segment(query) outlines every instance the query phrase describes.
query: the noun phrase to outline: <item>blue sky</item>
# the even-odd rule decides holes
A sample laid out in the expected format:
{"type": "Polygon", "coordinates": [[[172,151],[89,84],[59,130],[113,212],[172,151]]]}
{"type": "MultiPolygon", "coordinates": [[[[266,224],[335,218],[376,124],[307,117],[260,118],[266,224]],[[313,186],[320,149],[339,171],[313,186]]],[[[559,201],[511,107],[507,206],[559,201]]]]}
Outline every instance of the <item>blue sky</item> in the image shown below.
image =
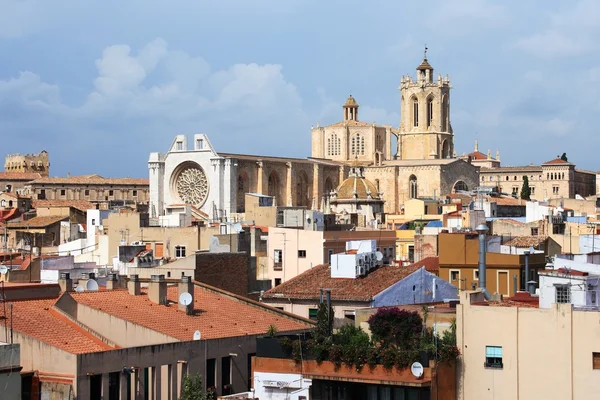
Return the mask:
{"type": "Polygon", "coordinates": [[[310,156],[310,126],[336,122],[342,117],[341,105],[350,92],[360,102],[360,120],[399,126],[399,87],[400,75],[413,72],[422,59],[424,43],[429,47],[429,60],[437,72],[450,76],[452,85],[451,114],[457,153],[470,152],[477,137],[482,152],[500,150],[504,166],[544,162],[564,152],[581,168],[598,170],[595,154],[600,143],[597,119],[600,114],[600,4],[597,0],[555,1],[431,0],[427,2],[311,0],[200,1],[114,0],[0,0],[0,154],[50,151],[52,175],[97,173],[106,176],[146,176],[148,154],[153,151],[166,152],[175,134],[207,133],[217,151],[300,157],[310,156]]]}

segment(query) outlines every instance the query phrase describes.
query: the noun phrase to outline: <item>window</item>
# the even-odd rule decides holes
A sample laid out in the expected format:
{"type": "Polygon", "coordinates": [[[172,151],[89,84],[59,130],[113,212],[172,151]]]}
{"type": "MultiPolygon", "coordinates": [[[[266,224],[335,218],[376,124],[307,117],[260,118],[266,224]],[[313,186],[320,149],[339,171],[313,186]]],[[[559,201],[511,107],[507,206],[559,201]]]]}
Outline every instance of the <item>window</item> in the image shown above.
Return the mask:
{"type": "Polygon", "coordinates": [[[137,197],[137,190],[133,190],[132,192],[132,196],[135,197],[137,197]]]}
{"type": "Polygon", "coordinates": [[[221,364],[222,393],[224,395],[228,395],[232,394],[232,356],[225,356],[227,357],[222,357],[221,364]]]}
{"type": "Polygon", "coordinates": [[[347,320],[348,319],[352,321],[355,321],[355,317],[356,313],[355,310],[345,310],[344,312],[344,316],[347,320]]]}
{"type": "Polygon", "coordinates": [[[182,258],[186,257],[186,247],[184,246],[175,246],[175,252],[176,258],[182,258]]]}
{"type": "Polygon", "coordinates": [[[84,192],[84,194],[86,197],[89,196],[90,192],[89,189],[86,189],[84,192]]]}
{"type": "Polygon", "coordinates": [[[94,219],[93,218],[91,222],[93,227],[94,226],[96,225],[96,220],[94,219]]]}
{"type": "Polygon", "coordinates": [[[411,175],[410,179],[409,180],[409,191],[410,197],[411,199],[416,198],[417,198],[418,192],[418,190],[417,179],[415,175],[411,175]]]}
{"type": "Polygon", "coordinates": [[[414,127],[418,127],[419,122],[418,119],[418,112],[419,114],[418,105],[418,101],[415,97],[413,100],[413,125],[414,127]]]}
{"type": "Polygon", "coordinates": [[[196,142],[196,149],[199,150],[203,149],[203,139],[197,139],[196,142]]]}
{"type": "Polygon", "coordinates": [[[216,388],[216,359],[212,358],[206,360],[206,381],[207,389],[212,388],[216,388]]]}
{"type": "Polygon", "coordinates": [[[592,290],[591,293],[591,302],[592,304],[596,304],[597,299],[597,295],[596,290],[592,290]]]}
{"type": "Polygon", "coordinates": [[[427,106],[428,106],[427,110],[428,112],[427,121],[427,125],[429,128],[432,124],[433,120],[433,99],[430,98],[429,97],[427,106]]]}
{"type": "Polygon", "coordinates": [[[274,258],[273,256],[274,262],[274,270],[282,270],[282,263],[283,251],[279,249],[275,249],[277,250],[274,250],[274,258]]]}
{"type": "Polygon", "coordinates": [[[600,369],[600,352],[594,352],[592,353],[593,361],[593,369],[597,370],[600,369]]]}
{"type": "Polygon", "coordinates": [[[553,186],[553,194],[558,194],[559,192],[559,186],[553,186]]]}
{"type": "Polygon", "coordinates": [[[538,236],[539,234],[539,228],[531,228],[531,236],[538,236]]]}
{"type": "Polygon", "coordinates": [[[171,276],[171,272],[169,271],[167,271],[167,278],[170,278],[171,276]]]}
{"type": "Polygon", "coordinates": [[[414,261],[414,247],[413,245],[409,245],[408,248],[408,258],[411,263],[415,262],[414,261]]]}
{"type": "Polygon", "coordinates": [[[2,207],[6,207],[6,200],[4,199],[3,198],[0,202],[0,206],[2,207]]]}
{"type": "Polygon", "coordinates": [[[67,195],[66,194],[66,190],[65,189],[61,189],[60,191],[60,195],[63,196],[67,195]]]}
{"type": "Polygon", "coordinates": [[[501,369],[503,368],[502,357],[502,346],[486,346],[486,355],[485,368],[494,368],[501,369]]]}
{"type": "Polygon", "coordinates": [[[530,194],[533,195],[535,194],[535,188],[534,186],[530,186],[530,194]]]}
{"type": "Polygon", "coordinates": [[[274,281],[274,287],[276,287],[280,285],[281,285],[281,278],[275,278],[274,281]]]}
{"type": "Polygon", "coordinates": [[[328,252],[328,263],[331,264],[331,261],[333,253],[333,249],[329,249],[328,252]]]}
{"type": "Polygon", "coordinates": [[[351,149],[351,153],[352,155],[356,154],[356,139],[357,138],[353,137],[351,143],[352,144],[351,149]]]}
{"type": "Polygon", "coordinates": [[[480,280],[479,279],[479,272],[478,270],[474,270],[473,273],[473,279],[476,281],[480,280]]]}
{"type": "Polygon", "coordinates": [[[460,277],[460,271],[456,270],[451,270],[450,272],[450,276],[451,282],[455,282],[459,281],[460,277]]]}
{"type": "Polygon", "coordinates": [[[114,195],[114,191],[113,190],[109,190],[109,196],[113,196],[114,195]]]}
{"type": "Polygon", "coordinates": [[[317,320],[317,316],[318,310],[319,309],[311,308],[310,307],[308,315],[309,319],[316,321],[317,320]]]}
{"type": "Polygon", "coordinates": [[[306,250],[298,250],[298,258],[306,258],[306,250]]]}
{"type": "Polygon", "coordinates": [[[567,304],[571,303],[570,294],[570,287],[567,285],[557,285],[555,286],[556,294],[556,303],[561,304],[567,304]]]}
{"type": "Polygon", "coordinates": [[[284,311],[284,307],[277,306],[273,308],[283,311],[284,311]]]}
{"type": "Polygon", "coordinates": [[[182,151],[183,149],[183,142],[179,141],[178,140],[176,147],[177,145],[176,149],[179,151],[182,151]]]}

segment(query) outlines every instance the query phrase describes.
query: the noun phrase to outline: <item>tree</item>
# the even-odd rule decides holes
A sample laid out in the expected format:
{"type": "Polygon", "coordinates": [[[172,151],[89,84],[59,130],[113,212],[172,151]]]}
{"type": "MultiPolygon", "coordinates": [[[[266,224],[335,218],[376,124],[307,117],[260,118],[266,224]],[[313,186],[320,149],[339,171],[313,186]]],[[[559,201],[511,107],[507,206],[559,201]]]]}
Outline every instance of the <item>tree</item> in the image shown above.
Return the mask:
{"type": "Polygon", "coordinates": [[[206,392],[203,390],[203,386],[202,377],[199,375],[189,376],[191,375],[186,375],[183,379],[182,386],[181,395],[178,400],[212,400],[216,398],[214,392],[210,391],[206,392]]]}
{"type": "Polygon", "coordinates": [[[566,162],[568,162],[568,159],[566,153],[563,153],[561,157],[560,156],[561,160],[562,160],[566,162]]]}
{"type": "Polygon", "coordinates": [[[529,185],[528,178],[527,176],[523,176],[523,183],[521,191],[521,196],[520,194],[521,199],[528,200],[530,200],[531,192],[530,186],[529,185]]]}
{"type": "Polygon", "coordinates": [[[404,310],[397,308],[381,308],[369,318],[368,322],[374,341],[379,343],[383,346],[388,346],[393,345],[406,350],[410,350],[418,348],[423,330],[423,321],[418,312],[404,310]]]}

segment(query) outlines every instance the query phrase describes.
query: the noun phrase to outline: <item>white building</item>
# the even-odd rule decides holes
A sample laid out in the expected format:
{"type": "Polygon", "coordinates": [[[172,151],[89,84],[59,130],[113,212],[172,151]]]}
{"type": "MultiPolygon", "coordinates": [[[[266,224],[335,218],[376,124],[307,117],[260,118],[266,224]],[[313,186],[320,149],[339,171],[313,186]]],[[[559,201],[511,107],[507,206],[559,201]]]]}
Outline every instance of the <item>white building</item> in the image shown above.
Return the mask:
{"type": "Polygon", "coordinates": [[[310,398],[309,394],[312,383],[312,379],[305,379],[301,374],[287,373],[278,373],[254,372],[254,397],[259,399],[280,400],[300,400],[310,398]]]}
{"type": "Polygon", "coordinates": [[[539,271],[539,308],[550,308],[554,304],[571,304],[576,307],[589,308],[594,308],[598,307],[598,293],[600,282],[600,275],[576,270],[565,269],[561,269],[555,270],[539,271]]]}
{"type": "Polygon", "coordinates": [[[193,145],[188,147],[187,136],[177,134],[167,154],[151,153],[149,159],[150,200],[149,207],[150,217],[155,218],[166,215],[166,207],[177,204],[188,204],[212,216],[215,210],[221,215],[235,212],[236,174],[232,159],[219,156],[205,134],[194,134],[193,139],[193,145]]]}

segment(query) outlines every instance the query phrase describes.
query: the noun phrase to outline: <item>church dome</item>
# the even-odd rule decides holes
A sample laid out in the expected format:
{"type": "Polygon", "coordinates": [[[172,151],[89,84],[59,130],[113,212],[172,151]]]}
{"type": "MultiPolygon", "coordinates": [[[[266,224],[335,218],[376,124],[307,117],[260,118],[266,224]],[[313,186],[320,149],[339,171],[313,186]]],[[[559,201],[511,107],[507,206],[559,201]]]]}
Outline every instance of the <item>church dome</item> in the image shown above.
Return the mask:
{"type": "Polygon", "coordinates": [[[358,106],[358,104],[351,94],[347,99],[344,105],[345,106],[358,106]]]}
{"type": "Polygon", "coordinates": [[[335,192],[335,197],[337,201],[342,200],[367,201],[372,200],[381,201],[381,196],[375,184],[364,177],[362,173],[362,167],[354,166],[351,171],[350,176],[345,180],[342,183],[335,192]]]}

